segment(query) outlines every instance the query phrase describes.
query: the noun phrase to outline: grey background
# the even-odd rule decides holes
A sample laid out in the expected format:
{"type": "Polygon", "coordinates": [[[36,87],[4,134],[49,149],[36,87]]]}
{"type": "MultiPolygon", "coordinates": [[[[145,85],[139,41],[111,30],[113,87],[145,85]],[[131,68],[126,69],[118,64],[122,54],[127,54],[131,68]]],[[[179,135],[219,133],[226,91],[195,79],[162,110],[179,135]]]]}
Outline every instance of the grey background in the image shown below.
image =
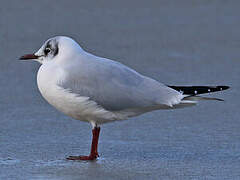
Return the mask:
{"type": "Polygon", "coordinates": [[[140,2],[136,0],[130,1],[65,1],[61,0],[49,1],[8,0],[0,2],[0,144],[0,179],[131,179],[240,179],[240,140],[239,103],[240,31],[240,2],[236,0],[208,0],[194,1],[190,0],[172,1],[165,0],[140,2]],[[90,149],[91,129],[89,124],[74,120],[57,111],[44,100],[38,91],[36,83],[36,75],[39,64],[32,62],[21,62],[17,60],[21,55],[36,51],[46,39],[58,35],[64,35],[71,36],[80,43],[83,48],[97,55],[107,57],[121,62],[144,74],[167,84],[178,85],[228,85],[232,87],[229,91],[213,94],[214,97],[225,98],[226,102],[201,102],[198,106],[172,111],[156,111],[125,121],[103,125],[100,137],[99,151],[101,156],[99,160],[92,162],[75,162],[64,160],[69,155],[88,154],[90,149]]]}

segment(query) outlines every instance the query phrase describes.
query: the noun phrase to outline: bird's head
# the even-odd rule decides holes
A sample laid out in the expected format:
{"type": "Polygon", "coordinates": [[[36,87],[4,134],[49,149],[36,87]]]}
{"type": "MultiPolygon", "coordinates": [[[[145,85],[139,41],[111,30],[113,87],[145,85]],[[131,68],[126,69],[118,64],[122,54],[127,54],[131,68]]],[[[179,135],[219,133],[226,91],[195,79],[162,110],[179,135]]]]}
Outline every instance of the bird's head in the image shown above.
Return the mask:
{"type": "Polygon", "coordinates": [[[71,56],[78,51],[82,51],[81,47],[72,39],[68,37],[64,36],[57,36],[47,40],[36,53],[28,54],[24,55],[20,57],[20,60],[33,60],[37,61],[42,64],[46,62],[53,61],[57,61],[57,59],[70,59],[71,56]]]}

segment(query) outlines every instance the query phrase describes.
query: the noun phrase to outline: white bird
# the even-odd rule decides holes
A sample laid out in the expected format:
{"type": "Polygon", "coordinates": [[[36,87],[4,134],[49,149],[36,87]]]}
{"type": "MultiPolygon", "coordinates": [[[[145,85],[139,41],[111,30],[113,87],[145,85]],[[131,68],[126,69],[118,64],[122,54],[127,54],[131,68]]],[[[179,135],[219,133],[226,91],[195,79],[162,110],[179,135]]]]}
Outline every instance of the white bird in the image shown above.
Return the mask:
{"type": "Polygon", "coordinates": [[[65,114],[73,118],[78,120],[90,122],[93,128],[92,131],[93,136],[92,141],[91,151],[89,156],[70,156],[66,159],[73,160],[95,160],[98,156],[97,147],[101,124],[118,120],[123,120],[151,111],[161,109],[171,109],[195,105],[199,99],[220,100],[222,99],[200,97],[195,95],[228,89],[228,86],[216,86],[212,87],[208,86],[167,86],[153,79],[140,74],[132,69],[118,62],[108,59],[96,56],[85,51],[71,38],[63,36],[57,36],[46,41],[36,53],[24,55],[19,59],[24,60],[32,59],[42,64],[38,70],[37,81],[38,87],[43,97],[54,107],[65,114]]]}

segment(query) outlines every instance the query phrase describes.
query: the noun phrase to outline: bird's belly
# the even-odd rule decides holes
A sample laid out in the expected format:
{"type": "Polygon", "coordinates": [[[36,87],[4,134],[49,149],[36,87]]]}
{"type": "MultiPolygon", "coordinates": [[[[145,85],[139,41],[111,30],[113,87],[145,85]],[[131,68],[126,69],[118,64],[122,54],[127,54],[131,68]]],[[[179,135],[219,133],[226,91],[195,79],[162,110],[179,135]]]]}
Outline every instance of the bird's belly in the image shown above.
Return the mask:
{"type": "Polygon", "coordinates": [[[49,82],[48,84],[44,83],[41,83],[41,80],[38,80],[38,86],[40,91],[42,95],[48,102],[50,104],[56,108],[56,109],[73,118],[78,120],[91,122],[91,121],[99,123],[99,124],[116,120],[120,119],[117,117],[115,113],[106,110],[101,107],[95,102],[90,100],[89,97],[80,96],[73,93],[72,93],[66,89],[61,88],[61,87],[54,83],[49,82]]]}
{"type": "MultiPolygon", "coordinates": [[[[59,92],[55,93],[48,90],[48,92],[42,93],[42,95],[48,102],[50,104],[56,108],[56,109],[73,118],[76,119],[83,121],[88,121],[88,117],[85,114],[83,110],[84,108],[88,108],[83,106],[85,105],[81,105],[81,102],[76,101],[78,100],[73,100],[73,98],[67,96],[70,96],[64,93],[59,94],[59,92]]],[[[80,99],[79,101],[81,101],[80,99]]],[[[83,101],[83,98],[82,99],[83,101]]]]}

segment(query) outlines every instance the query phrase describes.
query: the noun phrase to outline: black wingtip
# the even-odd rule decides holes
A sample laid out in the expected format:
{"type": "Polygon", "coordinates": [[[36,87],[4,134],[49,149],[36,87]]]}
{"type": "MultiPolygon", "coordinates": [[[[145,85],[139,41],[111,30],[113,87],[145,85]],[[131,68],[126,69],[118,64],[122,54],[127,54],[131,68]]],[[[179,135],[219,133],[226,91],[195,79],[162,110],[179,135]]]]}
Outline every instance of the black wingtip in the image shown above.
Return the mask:
{"type": "Polygon", "coordinates": [[[221,90],[226,90],[230,88],[229,86],[217,86],[217,88],[219,88],[221,90]]]}
{"type": "Polygon", "coordinates": [[[167,86],[174,89],[184,94],[189,95],[193,95],[193,96],[195,95],[209,93],[220,91],[226,90],[230,88],[229,86],[167,86]]]}

